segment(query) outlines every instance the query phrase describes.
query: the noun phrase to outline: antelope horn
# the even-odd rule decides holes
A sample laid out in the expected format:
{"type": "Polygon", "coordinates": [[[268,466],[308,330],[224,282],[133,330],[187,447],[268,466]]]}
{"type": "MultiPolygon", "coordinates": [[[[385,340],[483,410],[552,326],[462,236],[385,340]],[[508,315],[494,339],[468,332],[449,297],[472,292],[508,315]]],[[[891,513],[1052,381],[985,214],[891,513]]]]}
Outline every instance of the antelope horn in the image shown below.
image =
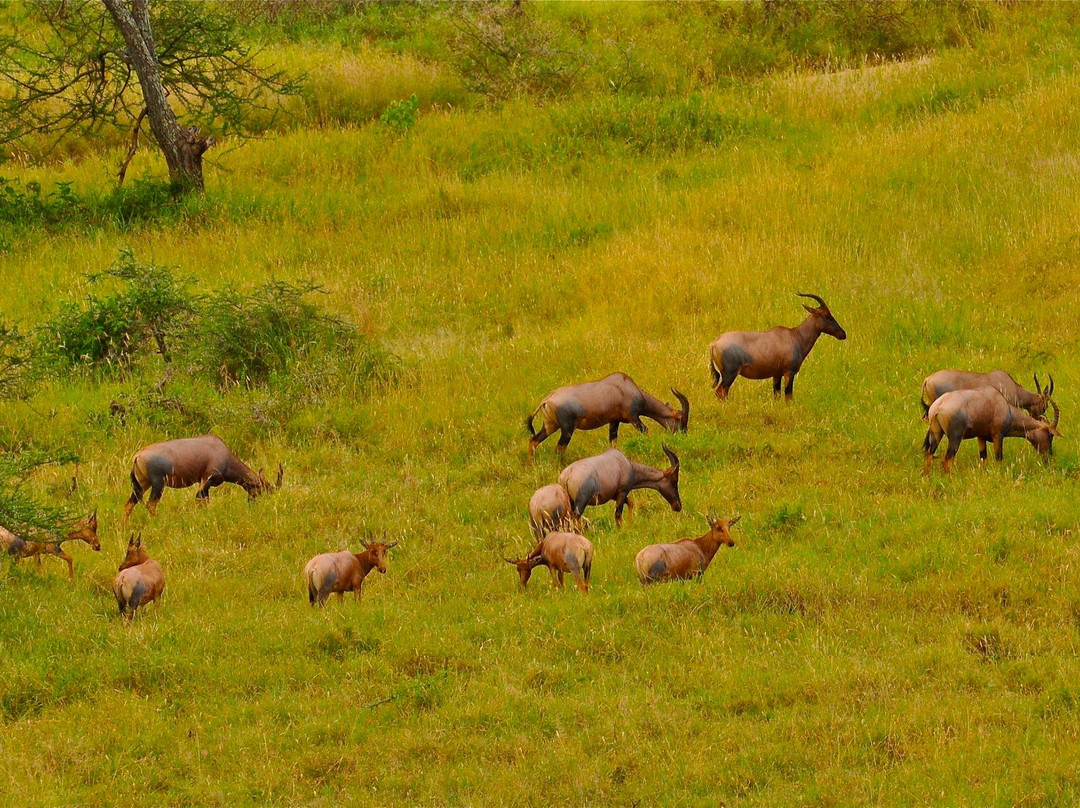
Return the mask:
{"type": "Polygon", "coordinates": [[[797,293],[797,295],[811,299],[818,303],[819,306],[823,308],[827,308],[827,305],[823,299],[817,295],[805,293],[797,293]]]}
{"type": "Polygon", "coordinates": [[[679,469],[679,459],[675,453],[668,447],[664,444],[662,444],[662,448],[665,454],[668,458],[672,465],[674,469],[679,469]]]}
{"type": "Polygon", "coordinates": [[[1034,381],[1037,394],[1042,394],[1042,389],[1038,380],[1037,373],[1034,373],[1033,376],[1034,381]]]}
{"type": "Polygon", "coordinates": [[[1054,392],[1054,381],[1052,375],[1048,374],[1049,382],[1049,387],[1047,392],[1047,396],[1052,396],[1054,392]]]}
{"type": "Polygon", "coordinates": [[[682,407],[680,426],[680,431],[687,432],[690,406],[688,399],[680,392],[674,388],[671,388],[671,391],[682,407]]]}

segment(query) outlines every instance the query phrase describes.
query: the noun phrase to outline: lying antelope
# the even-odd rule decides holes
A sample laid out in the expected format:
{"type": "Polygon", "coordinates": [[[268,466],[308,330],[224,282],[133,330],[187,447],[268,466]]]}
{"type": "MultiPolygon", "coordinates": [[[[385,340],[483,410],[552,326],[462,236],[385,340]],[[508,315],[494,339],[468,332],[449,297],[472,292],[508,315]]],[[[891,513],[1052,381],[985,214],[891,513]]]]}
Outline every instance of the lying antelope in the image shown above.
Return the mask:
{"type": "Polygon", "coordinates": [[[1043,418],[1035,418],[1025,411],[1010,404],[1002,393],[992,388],[981,388],[974,390],[959,390],[946,393],[934,401],[928,412],[929,427],[924,442],[925,472],[929,473],[936,450],[943,436],[948,436],[948,446],[943,463],[944,472],[948,472],[963,439],[974,438],[978,440],[980,460],[985,464],[987,456],[987,441],[992,441],[996,460],[1003,460],[1003,438],[1008,437],[1024,437],[1047,460],[1052,450],[1053,437],[1060,434],[1057,430],[1060,414],[1059,406],[1051,399],[1049,403],[1056,413],[1052,423],[1043,418]]]}
{"type": "Polygon", "coordinates": [[[525,422],[531,436],[528,448],[528,459],[531,459],[537,446],[557,431],[561,432],[556,451],[562,456],[576,429],[590,430],[609,425],[609,443],[615,444],[620,424],[630,424],[643,433],[647,431],[641,419],[646,417],[657,422],[672,432],[688,430],[689,403],[685,396],[676,390],[671,390],[683,408],[678,411],[642,390],[625,373],[613,373],[600,380],[559,388],[549,394],[525,422]],[[533,420],[539,413],[541,417],[541,429],[534,432],[533,420]]]}
{"type": "Polygon", "coordinates": [[[588,593],[593,557],[593,547],[590,541],[579,534],[557,531],[548,533],[524,559],[516,560],[505,558],[506,563],[516,566],[523,589],[527,584],[533,569],[539,566],[547,566],[550,572],[553,586],[562,589],[564,572],[572,574],[579,590],[588,593]]]}
{"type": "Polygon", "coordinates": [[[280,488],[284,470],[279,465],[276,484],[271,484],[261,470],[256,473],[232,453],[221,438],[210,434],[195,438],[177,439],[150,445],[139,450],[133,457],[130,477],[133,491],[124,508],[123,524],[147,490],[151,490],[146,509],[153,515],[165,487],[180,489],[199,484],[196,502],[203,505],[208,502],[210,489],[226,482],[238,484],[253,498],[262,493],[280,488]]]}
{"type": "Polygon", "coordinates": [[[357,602],[361,597],[363,579],[376,567],[381,574],[387,573],[387,552],[398,544],[398,542],[387,544],[383,541],[367,542],[361,541],[364,551],[358,555],[346,550],[316,555],[304,567],[303,576],[307,585],[310,605],[324,605],[330,594],[337,593],[341,601],[346,591],[353,591],[357,602]]]}
{"type": "Polygon", "coordinates": [[[114,580],[112,589],[118,605],[120,614],[130,621],[138,608],[159,598],[163,591],[165,584],[164,573],[158,562],[151,558],[141,543],[141,538],[132,536],[129,540],[125,557],[119,567],[119,572],[114,580]]]}
{"type": "Polygon", "coordinates": [[[529,502],[530,527],[537,539],[542,539],[545,534],[551,531],[565,529],[578,530],[582,527],[581,520],[576,518],[573,513],[569,496],[562,485],[557,483],[542,487],[535,492],[529,502]]]}
{"type": "Polygon", "coordinates": [[[628,495],[632,490],[646,488],[655,490],[661,494],[675,512],[680,511],[682,506],[678,488],[680,467],[678,457],[666,445],[662,448],[672,465],[665,471],[630,460],[617,449],[610,449],[600,455],[581,459],[567,466],[559,476],[559,482],[566,490],[571,502],[571,511],[574,517],[581,518],[589,505],[598,505],[615,500],[615,524],[620,527],[623,507],[629,504],[628,495]]]}
{"type": "Polygon", "coordinates": [[[839,340],[846,340],[846,332],[837,322],[821,297],[812,294],[796,293],[818,303],[816,309],[803,305],[810,314],[801,324],[793,328],[778,326],[766,332],[726,332],[710,345],[710,366],[714,390],[718,399],[726,399],[734,380],[740,375],[749,379],[772,379],[774,396],[779,396],[782,380],[786,380],[785,399],[792,399],[794,378],[822,333],[827,334],[839,340]]]}
{"type": "Polygon", "coordinates": [[[1047,388],[1041,387],[1037,375],[1033,374],[1036,392],[1032,393],[1017,383],[1007,372],[1000,370],[982,373],[952,370],[941,370],[930,375],[923,381],[921,401],[924,411],[923,420],[927,418],[930,407],[934,401],[946,392],[984,388],[992,388],[1001,392],[1009,403],[1027,411],[1034,417],[1038,418],[1046,412],[1054,391],[1054,379],[1049,375],[1047,388]]]}
{"type": "Polygon", "coordinates": [[[644,585],[664,581],[700,578],[708,567],[720,546],[734,547],[735,543],[729,531],[742,517],[737,516],[730,520],[706,516],[710,531],[696,539],[684,538],[676,542],[651,545],[642,549],[635,558],[635,568],[640,582],[644,585]]]}
{"type": "Polygon", "coordinates": [[[101,547],[97,534],[97,514],[96,510],[87,517],[76,522],[65,538],[55,541],[22,540],[22,546],[18,554],[20,558],[35,558],[39,567],[41,566],[41,558],[45,555],[51,555],[56,556],[66,562],[69,570],[69,580],[73,580],[73,558],[63,550],[62,545],[69,541],[83,541],[96,551],[100,551],[101,547]]]}

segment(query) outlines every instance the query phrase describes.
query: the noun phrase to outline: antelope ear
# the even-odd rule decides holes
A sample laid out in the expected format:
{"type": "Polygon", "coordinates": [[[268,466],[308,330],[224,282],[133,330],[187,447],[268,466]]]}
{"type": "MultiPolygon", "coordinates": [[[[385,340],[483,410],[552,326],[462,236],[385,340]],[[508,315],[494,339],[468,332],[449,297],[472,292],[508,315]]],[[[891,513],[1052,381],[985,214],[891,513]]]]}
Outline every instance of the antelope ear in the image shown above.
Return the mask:
{"type": "Polygon", "coordinates": [[[514,560],[504,556],[504,560],[508,563],[516,566],[517,562],[517,561],[514,560]]]}
{"type": "Polygon", "coordinates": [[[804,309],[811,314],[815,314],[818,313],[818,310],[804,304],[804,309]]]}
{"type": "Polygon", "coordinates": [[[370,546],[369,543],[362,539],[360,539],[360,544],[366,549],[370,546]]]}
{"type": "Polygon", "coordinates": [[[729,527],[733,526],[740,521],[741,517],[741,514],[740,514],[731,519],[728,524],[729,527]]]}
{"type": "Polygon", "coordinates": [[[400,543],[396,541],[386,546],[386,550],[387,550],[391,549],[395,547],[400,543]]]}

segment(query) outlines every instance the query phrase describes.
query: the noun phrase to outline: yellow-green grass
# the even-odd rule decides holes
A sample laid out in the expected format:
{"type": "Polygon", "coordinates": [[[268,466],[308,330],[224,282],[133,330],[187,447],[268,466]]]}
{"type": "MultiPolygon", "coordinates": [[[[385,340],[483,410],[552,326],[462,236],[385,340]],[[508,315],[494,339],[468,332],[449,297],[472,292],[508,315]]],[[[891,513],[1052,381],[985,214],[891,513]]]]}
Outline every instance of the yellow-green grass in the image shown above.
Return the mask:
{"type": "MultiPolygon", "coordinates": [[[[81,453],[77,491],[69,496],[71,468],[42,471],[34,488],[77,512],[100,508],[103,553],[76,546],[73,585],[53,558],[0,573],[0,791],[30,804],[429,804],[1073,804],[1077,799],[1080,609],[1076,430],[1080,101],[1075,42],[1061,41],[1047,60],[1038,48],[956,54],[832,75],[777,77],[704,99],[752,122],[728,139],[677,151],[634,147],[589,127],[623,109],[605,99],[427,115],[403,137],[377,126],[290,133],[221,154],[208,170],[208,199],[182,224],[19,232],[0,259],[3,317],[30,327],[59,302],[85,296],[84,273],[105,268],[121,247],[177,268],[207,290],[273,278],[319,280],[328,308],[357,322],[401,357],[405,370],[396,383],[300,403],[275,390],[218,394],[180,378],[169,389],[199,406],[198,426],[214,429],[255,465],[287,464],[284,490],[250,505],[238,488],[222,487],[198,510],[191,491],[168,491],[154,520],[138,509],[131,524],[167,570],[165,597],[126,627],[108,589],[128,534],[118,526],[132,451],[184,427],[184,419],[109,421],[109,401],[141,391],[161,374],[152,361],[133,378],[56,380],[0,415],[4,443],[66,444],[81,453]],[[553,594],[542,570],[524,594],[504,558],[530,548],[524,504],[559,472],[551,439],[526,468],[524,418],[551,388],[622,369],[657,395],[676,385],[693,403],[688,435],[622,433],[621,449],[644,462],[663,464],[662,441],[682,456],[682,514],[643,491],[633,521],[617,531],[609,506],[592,511],[593,592],[553,594]],[[919,381],[941,366],[1054,373],[1063,415],[1053,463],[1045,468],[1021,439],[1006,442],[1006,463],[979,470],[974,446],[964,446],[952,477],[922,475],[919,381]],[[824,336],[796,381],[794,402],[773,401],[768,384],[739,380],[723,405],[710,392],[706,346],[722,331],[798,322],[797,290],[822,294],[850,336],[841,344],[824,336]],[[309,610],[299,573],[307,558],[385,532],[398,541],[387,575],[369,579],[363,600],[309,610]],[[641,589],[631,564],[642,545],[703,532],[698,510],[745,517],[702,582],[641,589]]],[[[18,172],[19,177],[91,188],[105,182],[115,157],[18,172]]],[[[602,431],[575,435],[567,460],[605,449],[602,431]]]]}

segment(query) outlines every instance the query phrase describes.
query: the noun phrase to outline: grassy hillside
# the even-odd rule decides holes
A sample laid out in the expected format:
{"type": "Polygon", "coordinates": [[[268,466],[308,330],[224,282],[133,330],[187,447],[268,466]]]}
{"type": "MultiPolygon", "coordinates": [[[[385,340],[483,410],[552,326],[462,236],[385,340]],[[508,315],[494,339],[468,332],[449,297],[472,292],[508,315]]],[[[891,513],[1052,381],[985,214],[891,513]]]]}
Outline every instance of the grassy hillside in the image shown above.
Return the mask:
{"type": "MultiPolygon", "coordinates": [[[[171,266],[204,293],[273,279],[321,283],[320,303],[401,361],[399,373],[339,389],[294,378],[244,390],[178,372],[165,388],[183,409],[154,403],[163,365],[149,352],[130,372],[75,371],[46,377],[27,400],[0,404],[0,440],[7,449],[68,447],[81,456],[73,493],[70,466],[36,472],[30,490],[77,513],[100,508],[102,553],[76,546],[74,584],[55,558],[0,571],[0,788],[27,804],[297,805],[694,804],[760,805],[1069,804],[1078,801],[1080,455],[1075,447],[1080,248],[1080,31],[1067,6],[997,15],[976,38],[949,37],[884,62],[841,53],[839,67],[785,56],[771,71],[626,96],[585,83],[553,98],[484,99],[461,85],[437,46],[348,18],[261,33],[283,59],[324,65],[308,88],[358,75],[398,76],[355,101],[356,116],[311,113],[311,123],[214,156],[205,199],[151,205],[135,217],[103,215],[91,203],[48,224],[17,220],[1,232],[1,319],[31,330],[64,303],[117,288],[86,281],[128,248],[141,260],[171,266]],[[620,448],[640,461],[663,465],[662,441],[682,457],[682,514],[644,491],[632,522],[616,530],[610,506],[592,510],[593,591],[554,593],[541,573],[523,594],[504,558],[530,549],[525,507],[531,492],[559,475],[552,439],[526,468],[523,419],[552,388],[617,370],[659,395],[676,385],[692,402],[689,434],[621,432],[620,448]],[[1055,375],[1064,433],[1047,468],[1023,440],[1006,441],[1006,463],[979,470],[975,446],[963,446],[953,475],[922,477],[919,382],[942,366],[1055,375]],[[128,536],[119,526],[131,454],[144,443],[213,429],[256,467],[285,462],[284,490],[253,503],[229,485],[196,510],[192,491],[167,491],[154,520],[139,508],[130,523],[167,570],[166,596],[126,626],[108,589],[128,536]],[[768,384],[738,380],[723,404],[710,391],[706,346],[723,331],[796,323],[803,315],[797,290],[823,295],[850,337],[821,340],[796,380],[794,402],[774,401],[768,384]],[[384,532],[397,541],[387,575],[368,579],[363,600],[309,610],[299,573],[307,558],[384,532]],[[705,532],[698,510],[744,517],[701,583],[641,588],[631,562],[642,545],[705,532]],[[432,87],[417,123],[403,132],[370,119],[381,104],[432,87]],[[113,400],[128,407],[124,424],[109,414],[113,400]]],[[[4,167],[0,175],[96,199],[115,170],[117,153],[4,167]]],[[[638,6],[626,29],[661,52],[675,28],[638,6]]],[[[606,432],[576,434],[567,461],[604,450],[606,432]]],[[[135,178],[161,177],[161,166],[141,155],[135,178]]]]}

